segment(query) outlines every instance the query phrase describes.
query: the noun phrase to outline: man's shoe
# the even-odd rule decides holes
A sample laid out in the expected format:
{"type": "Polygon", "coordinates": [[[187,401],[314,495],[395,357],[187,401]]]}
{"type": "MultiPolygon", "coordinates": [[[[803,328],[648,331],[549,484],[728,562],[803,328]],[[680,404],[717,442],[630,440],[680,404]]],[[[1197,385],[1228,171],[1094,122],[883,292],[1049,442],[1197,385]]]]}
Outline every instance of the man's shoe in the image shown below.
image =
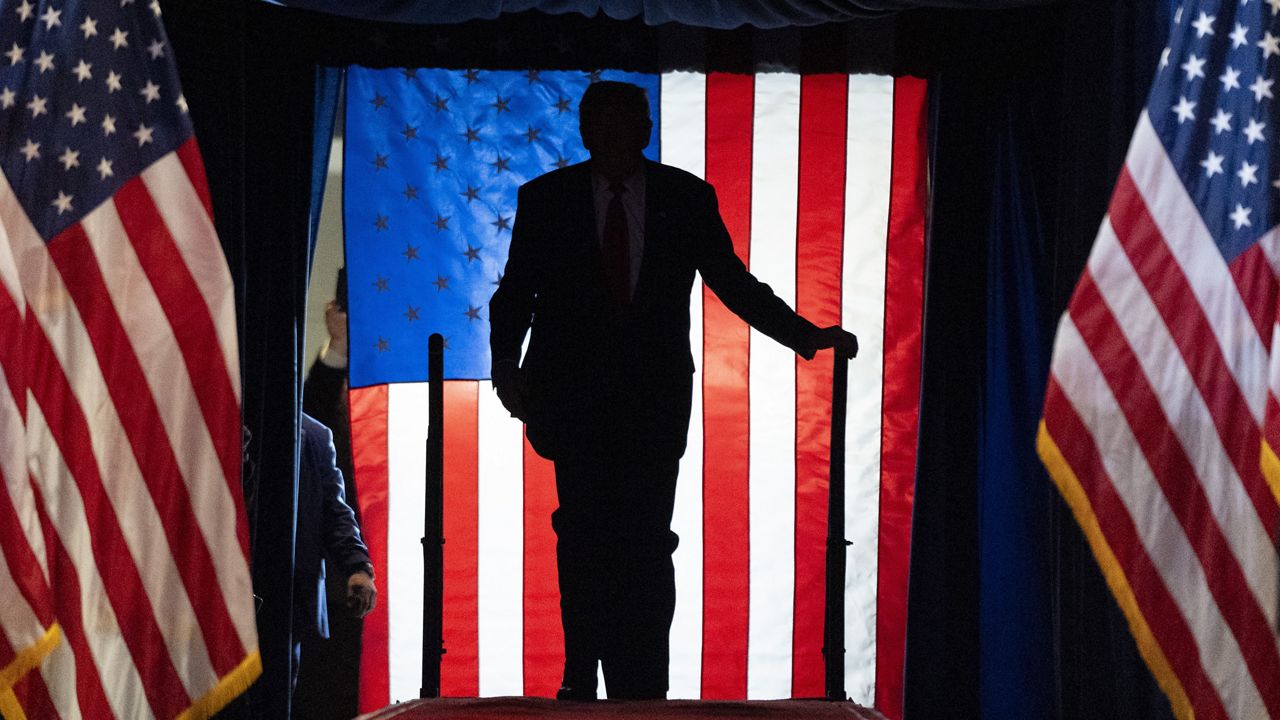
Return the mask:
{"type": "Polygon", "coordinates": [[[592,702],[597,700],[595,689],[588,690],[567,686],[561,686],[555,696],[557,701],[588,702],[592,702]]]}

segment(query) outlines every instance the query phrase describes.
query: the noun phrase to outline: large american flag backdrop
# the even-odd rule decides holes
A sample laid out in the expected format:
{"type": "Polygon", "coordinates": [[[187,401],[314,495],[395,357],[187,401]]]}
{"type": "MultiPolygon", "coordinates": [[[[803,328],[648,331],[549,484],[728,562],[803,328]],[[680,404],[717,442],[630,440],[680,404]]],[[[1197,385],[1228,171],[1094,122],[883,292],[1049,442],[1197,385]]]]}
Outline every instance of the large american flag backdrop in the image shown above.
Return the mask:
{"type": "Polygon", "coordinates": [[[201,718],[210,716],[247,687],[260,672],[240,482],[241,448],[238,359],[231,277],[213,226],[205,177],[157,3],[2,0],[0,4],[0,336],[0,710],[5,718],[201,718]]]}
{"type": "Polygon", "coordinates": [[[1277,640],[1277,524],[1280,519],[1280,482],[1263,473],[1261,431],[1276,402],[1275,380],[1268,391],[1268,361],[1275,362],[1276,274],[1280,267],[1277,145],[1276,68],[1280,51],[1280,1],[1187,3],[1175,13],[1172,32],[1091,255],[1058,329],[1039,440],[1040,453],[1082,528],[1135,637],[1139,649],[1179,718],[1280,718],[1280,644],[1277,640]]]}
{"type": "MultiPolygon", "coordinates": [[[[417,696],[420,677],[423,479],[427,389],[424,380],[426,337],[437,330],[447,337],[446,379],[445,403],[445,592],[442,692],[447,695],[552,695],[558,687],[563,660],[551,512],[556,505],[552,466],[528,449],[520,424],[505,413],[488,383],[487,303],[505,263],[519,183],[562,165],[587,159],[577,134],[577,100],[593,77],[627,79],[648,89],[656,126],[648,154],[712,181],[738,253],[778,294],[819,325],[840,323],[859,334],[862,351],[851,367],[847,444],[849,571],[846,593],[847,684],[854,699],[900,716],[920,365],[925,187],[924,82],[907,78],[838,75],[443,71],[349,69],[347,86],[344,207],[351,320],[352,431],[363,524],[385,595],[365,624],[361,692],[365,710],[417,696]]],[[[822,628],[832,357],[828,351],[811,363],[757,334],[696,285],[690,314],[698,375],[689,448],[682,461],[674,528],[682,540],[675,555],[678,597],[671,637],[671,698],[779,698],[823,695],[822,628]]]]}

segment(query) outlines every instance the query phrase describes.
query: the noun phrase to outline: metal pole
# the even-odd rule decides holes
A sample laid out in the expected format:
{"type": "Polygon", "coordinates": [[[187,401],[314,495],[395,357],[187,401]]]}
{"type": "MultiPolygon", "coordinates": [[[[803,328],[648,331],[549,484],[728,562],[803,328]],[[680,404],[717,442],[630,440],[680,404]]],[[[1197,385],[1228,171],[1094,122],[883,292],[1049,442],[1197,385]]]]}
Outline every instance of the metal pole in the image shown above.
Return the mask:
{"type": "Polygon", "coordinates": [[[844,682],[844,628],[845,624],[844,595],[848,541],[844,538],[845,518],[845,444],[848,358],[837,352],[834,362],[829,482],[828,526],[826,564],[826,588],[824,630],[825,697],[829,700],[842,701],[847,700],[844,682]]]}
{"type": "Polygon", "coordinates": [[[426,448],[424,532],[422,539],[424,568],[423,583],[423,616],[422,663],[420,697],[431,698],[440,696],[440,667],[444,651],[442,633],[443,569],[443,425],[443,336],[437,333],[430,335],[428,344],[429,422],[426,448]]]}

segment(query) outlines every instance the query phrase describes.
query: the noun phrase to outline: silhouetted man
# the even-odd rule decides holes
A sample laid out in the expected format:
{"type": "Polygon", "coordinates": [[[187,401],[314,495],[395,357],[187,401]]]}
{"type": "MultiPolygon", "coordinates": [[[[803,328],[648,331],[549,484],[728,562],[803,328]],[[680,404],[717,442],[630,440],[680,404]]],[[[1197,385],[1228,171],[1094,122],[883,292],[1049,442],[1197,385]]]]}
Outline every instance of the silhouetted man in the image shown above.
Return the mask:
{"type": "Polygon", "coordinates": [[[601,662],[609,698],[664,698],[668,688],[669,632],[675,604],[673,553],[678,539],[670,528],[679,460],[686,446],[694,366],[689,342],[689,303],[695,270],[726,305],[750,325],[809,359],[821,348],[835,347],[852,356],[857,350],[856,338],[837,327],[820,329],[798,315],[746,269],[734,252],[711,186],[686,172],[644,159],[652,127],[644,90],[627,83],[597,82],[584,93],[579,110],[581,135],[591,161],[548,173],[521,187],[508,264],[490,307],[493,384],[506,409],[527,423],[527,437],[537,452],[554,462],[559,505],[554,515],[566,659],[560,699],[595,699],[597,662],[601,662]],[[519,355],[526,332],[532,333],[522,366],[519,355]]]}

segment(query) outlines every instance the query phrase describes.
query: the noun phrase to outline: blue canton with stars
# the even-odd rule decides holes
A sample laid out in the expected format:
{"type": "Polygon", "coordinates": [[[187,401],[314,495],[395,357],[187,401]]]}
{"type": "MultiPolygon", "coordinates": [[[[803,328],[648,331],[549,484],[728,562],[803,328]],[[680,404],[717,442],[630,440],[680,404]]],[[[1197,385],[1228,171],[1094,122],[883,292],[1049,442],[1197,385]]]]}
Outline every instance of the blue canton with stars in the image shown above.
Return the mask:
{"type": "Polygon", "coordinates": [[[446,379],[487,379],[490,371],[488,305],[506,262],[519,185],[546,172],[588,159],[578,132],[577,102],[593,79],[624,80],[647,89],[655,131],[645,155],[658,159],[659,76],[621,72],[437,70],[348,68],[344,160],[344,218],[350,318],[350,385],[427,380],[427,338],[436,331],[446,337],[445,374],[446,379]]]}
{"type": "Polygon", "coordinates": [[[68,0],[62,1],[0,0],[0,167],[39,234],[48,241],[113,195],[125,182],[190,138],[192,130],[166,35],[160,20],[160,5],[154,0],[68,0]]]}
{"type": "Polygon", "coordinates": [[[1227,262],[1231,262],[1277,223],[1276,201],[1280,188],[1280,170],[1274,138],[1276,115],[1275,61],[1280,55],[1280,0],[1229,0],[1225,2],[1187,3],[1175,10],[1169,48],[1165,48],[1147,105],[1148,115],[1205,224],[1227,262]]]}

